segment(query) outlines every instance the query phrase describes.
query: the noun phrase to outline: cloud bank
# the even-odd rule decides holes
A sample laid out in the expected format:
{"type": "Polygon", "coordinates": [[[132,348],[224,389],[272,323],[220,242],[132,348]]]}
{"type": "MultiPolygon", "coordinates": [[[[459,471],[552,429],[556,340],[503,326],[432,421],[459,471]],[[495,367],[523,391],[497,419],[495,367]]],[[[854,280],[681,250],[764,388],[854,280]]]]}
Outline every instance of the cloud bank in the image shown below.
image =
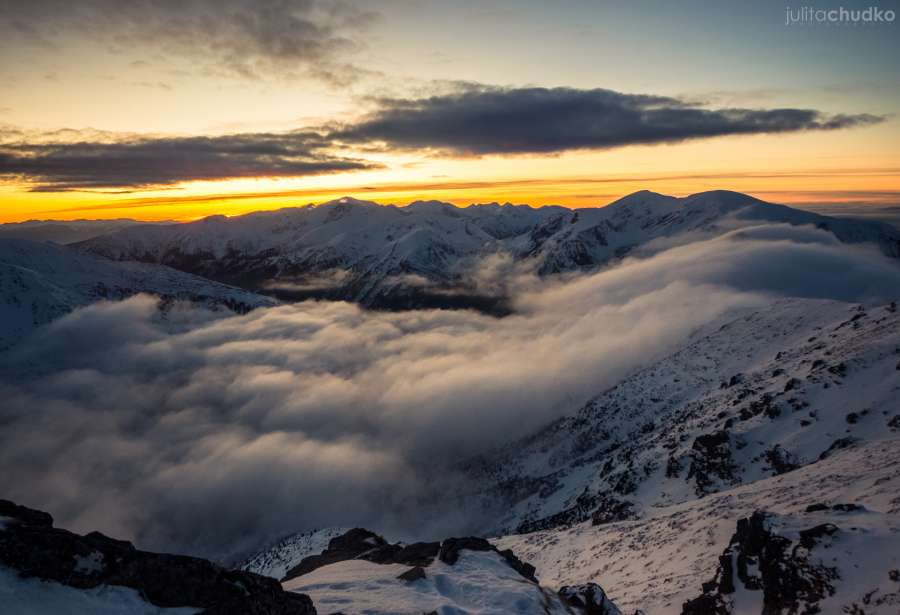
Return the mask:
{"type": "Polygon", "coordinates": [[[336,155],[323,150],[327,145],[320,134],[310,131],[297,131],[286,133],[252,133],[207,137],[139,137],[120,140],[54,140],[42,142],[11,141],[0,144],[0,175],[19,177],[35,183],[34,191],[59,191],[104,188],[131,188],[172,184],[184,181],[263,177],[295,177],[378,168],[378,164],[364,160],[336,155]]]}
{"type": "MultiPolygon", "coordinates": [[[[61,319],[0,360],[0,425],[0,492],[9,498],[52,511],[61,525],[134,539],[143,547],[227,557],[288,532],[331,525],[364,525],[409,538],[476,530],[478,520],[451,503],[425,503],[454,480],[450,465],[541,426],[610,386],[635,369],[676,349],[691,333],[733,311],[766,307],[777,295],[877,301],[900,288],[900,269],[875,253],[839,245],[824,231],[775,225],[736,231],[722,237],[683,245],[591,275],[541,285],[522,271],[516,293],[517,313],[501,320],[465,311],[367,312],[347,303],[303,302],[226,318],[184,306],[161,316],[151,296],[89,306],[61,319]]],[[[490,262],[484,280],[504,267],[490,262]]]]}
{"type": "Polygon", "coordinates": [[[256,177],[290,177],[378,168],[383,165],[364,158],[375,149],[413,150],[454,156],[465,155],[549,154],[567,151],[677,142],[718,136],[846,129],[879,123],[885,118],[868,114],[828,115],[813,109],[708,109],[670,97],[626,94],[604,89],[542,88],[506,88],[470,86],[457,93],[414,99],[381,99],[375,112],[349,125],[332,124],[284,133],[246,133],[210,137],[124,136],[67,130],[45,135],[31,135],[8,127],[0,131],[0,177],[13,177],[31,183],[36,191],[147,187],[188,181],[256,177]]]}
{"type": "Polygon", "coordinates": [[[789,108],[761,109],[730,108],[708,109],[671,97],[622,93],[605,89],[476,87],[452,94],[419,99],[387,99],[381,101],[381,108],[363,121],[335,134],[335,138],[356,142],[382,142],[394,147],[418,149],[428,148],[464,154],[514,154],[558,152],[576,149],[602,149],[640,144],[669,143],[716,136],[842,129],[882,122],[883,118],[868,114],[830,116],[816,110],[789,108]]]}

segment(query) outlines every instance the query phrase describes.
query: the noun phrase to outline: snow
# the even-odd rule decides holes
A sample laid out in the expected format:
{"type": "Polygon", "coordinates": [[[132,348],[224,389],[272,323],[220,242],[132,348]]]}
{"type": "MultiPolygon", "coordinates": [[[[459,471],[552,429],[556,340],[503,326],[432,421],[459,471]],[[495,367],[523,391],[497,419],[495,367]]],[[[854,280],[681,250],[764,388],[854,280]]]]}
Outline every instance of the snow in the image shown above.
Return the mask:
{"type": "Polygon", "coordinates": [[[207,307],[238,306],[246,309],[277,304],[272,299],[159,265],[114,262],[59,245],[18,239],[0,239],[0,351],[14,344],[37,328],[79,307],[105,299],[121,299],[142,292],[200,303],[207,307]]]}
{"type": "MultiPolygon", "coordinates": [[[[841,452],[827,459],[792,472],[680,504],[656,508],[645,518],[593,527],[590,522],[528,534],[499,537],[492,541],[500,548],[510,548],[522,559],[536,566],[539,581],[550,588],[591,581],[603,586],[610,598],[626,613],[641,607],[649,615],[677,615],[683,602],[700,594],[702,583],[712,578],[720,555],[734,533],[736,521],[759,509],[800,516],[808,505],[816,503],[859,503],[871,510],[881,512],[882,538],[893,536],[891,545],[897,544],[900,521],[900,472],[900,436],[841,452]]],[[[860,567],[860,575],[887,575],[884,561],[869,556],[861,547],[851,560],[860,567]]],[[[858,518],[849,517],[834,522],[841,527],[864,527],[858,518]]],[[[867,587],[866,583],[854,585],[853,577],[847,576],[846,588],[867,587]]],[[[803,520],[796,525],[810,527],[825,521],[803,520]]],[[[897,555],[900,548],[891,547],[897,555]]]]}
{"type": "Polygon", "coordinates": [[[215,217],[191,223],[132,227],[89,240],[79,247],[108,258],[162,263],[218,279],[239,275],[259,282],[342,269],[353,273],[342,298],[365,303],[391,289],[380,289],[382,281],[413,272],[435,282],[456,281],[471,262],[499,252],[518,260],[534,263],[542,275],[598,267],[652,242],[693,233],[709,235],[766,222],[812,225],[829,230],[844,242],[877,242],[887,254],[900,257],[900,232],[887,225],[859,220],[831,218],[763,202],[740,193],[713,191],[679,199],[643,190],[602,208],[573,209],[489,204],[461,208],[438,201],[416,202],[406,207],[384,206],[347,197],[319,205],[255,213],[232,218],[215,217]]]}
{"type": "Polygon", "coordinates": [[[36,579],[23,579],[13,570],[0,566],[0,611],[5,615],[187,615],[198,613],[203,609],[189,608],[161,608],[144,601],[136,590],[130,588],[115,586],[101,586],[91,589],[81,590],[53,582],[36,579]]]}
{"type": "Polygon", "coordinates": [[[443,615],[499,615],[511,613],[533,613],[560,614],[573,612],[563,605],[557,596],[524,579],[494,552],[464,551],[452,567],[438,560],[424,569],[427,577],[410,583],[396,578],[411,567],[397,564],[377,564],[362,560],[350,560],[326,566],[282,584],[286,590],[308,594],[321,613],[340,611],[347,614],[388,615],[420,614],[435,611],[443,615]]]}
{"type": "Polygon", "coordinates": [[[293,534],[279,541],[275,544],[252,555],[237,566],[241,569],[277,579],[283,578],[288,570],[300,563],[304,558],[324,551],[331,539],[346,533],[349,528],[326,528],[293,534]]]}

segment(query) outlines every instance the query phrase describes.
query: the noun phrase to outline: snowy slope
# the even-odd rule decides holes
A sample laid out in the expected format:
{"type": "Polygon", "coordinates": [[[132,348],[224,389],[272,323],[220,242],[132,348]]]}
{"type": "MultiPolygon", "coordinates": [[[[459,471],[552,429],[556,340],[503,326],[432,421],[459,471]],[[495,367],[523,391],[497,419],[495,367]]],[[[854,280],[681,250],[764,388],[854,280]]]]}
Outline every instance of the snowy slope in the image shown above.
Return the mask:
{"type": "Polygon", "coordinates": [[[597,523],[647,516],[653,508],[686,501],[809,465],[841,448],[887,438],[900,431],[900,313],[894,304],[866,308],[829,300],[780,300],[768,309],[728,317],[703,329],[685,348],[629,377],[593,399],[574,414],[556,421],[535,435],[471,462],[465,469],[491,505],[499,510],[494,532],[527,531],[566,525],[594,518],[597,523]]]}
{"type": "Polygon", "coordinates": [[[243,313],[255,307],[275,304],[272,299],[175,270],[164,266],[139,263],[118,263],[56,244],[14,239],[0,239],[0,350],[10,346],[36,328],[53,320],[78,307],[104,299],[117,300],[142,292],[158,295],[169,301],[184,300],[200,303],[213,309],[224,308],[243,313]]]}
{"type": "MultiPolygon", "coordinates": [[[[900,522],[900,438],[895,432],[891,437],[838,452],[824,460],[788,473],[679,504],[655,508],[641,520],[616,522],[595,526],[588,521],[571,526],[494,539],[499,548],[511,548],[521,557],[536,566],[538,580],[549,588],[586,580],[600,583],[624,613],[641,607],[648,615],[676,615],[682,613],[683,603],[702,594],[702,584],[714,578],[720,557],[735,531],[736,522],[760,509],[791,516],[804,515],[807,507],[823,503],[829,505],[850,503],[862,505],[872,512],[872,536],[896,546],[900,522]]],[[[843,556],[843,566],[853,571],[853,576],[845,575],[843,585],[847,593],[859,596],[880,587],[882,593],[897,592],[900,585],[890,582],[888,559],[871,557],[866,548],[853,547],[852,553],[843,556]]],[[[859,526],[857,519],[842,519],[834,522],[847,532],[859,526]]],[[[822,613],[843,613],[844,602],[828,602],[822,613]]],[[[811,527],[818,523],[803,517],[797,525],[811,527]]],[[[761,610],[743,610],[739,615],[761,615],[761,610]]],[[[896,614],[896,605],[893,610],[882,608],[871,612],[896,614]]]]}
{"type": "Polygon", "coordinates": [[[60,244],[68,244],[87,240],[132,226],[151,223],[124,218],[108,220],[73,220],[69,221],[47,220],[30,220],[25,222],[0,224],[0,239],[26,239],[34,241],[49,241],[60,244]]]}
{"type": "Polygon", "coordinates": [[[278,579],[283,578],[288,570],[300,563],[303,559],[311,555],[320,553],[327,547],[330,540],[335,537],[345,533],[349,528],[326,528],[290,535],[271,546],[263,549],[249,557],[238,565],[239,569],[278,579]]]}
{"type": "Polygon", "coordinates": [[[136,590],[130,588],[115,586],[104,586],[88,589],[78,589],[57,583],[36,578],[24,579],[11,569],[0,566],[0,607],[4,615],[82,615],[88,613],[95,615],[188,615],[199,613],[201,609],[187,607],[171,608],[158,607],[144,600],[136,590]]]}
{"type": "Polygon", "coordinates": [[[478,615],[501,615],[513,613],[560,615],[573,613],[556,594],[524,579],[493,552],[464,551],[456,563],[451,566],[438,560],[423,568],[424,578],[412,581],[398,579],[411,567],[399,564],[379,564],[363,560],[349,560],[322,567],[308,574],[283,583],[284,589],[309,595],[321,613],[341,612],[350,615],[419,615],[430,612],[478,615]]]}
{"type": "Polygon", "coordinates": [[[487,204],[461,208],[440,201],[417,202],[405,207],[383,206],[346,197],[320,205],[261,212],[233,218],[216,216],[192,223],[128,228],[78,244],[81,249],[113,259],[160,263],[221,281],[295,295],[351,300],[378,307],[423,307],[442,301],[475,302],[466,293],[478,294],[470,279],[478,262],[486,256],[502,252],[544,274],[595,268],[656,241],[701,234],[709,236],[767,221],[821,227],[847,243],[871,242],[891,257],[900,257],[900,230],[877,222],[832,218],[763,202],[737,192],[713,191],[679,199],[642,190],[602,208],[578,209],[487,204]]]}

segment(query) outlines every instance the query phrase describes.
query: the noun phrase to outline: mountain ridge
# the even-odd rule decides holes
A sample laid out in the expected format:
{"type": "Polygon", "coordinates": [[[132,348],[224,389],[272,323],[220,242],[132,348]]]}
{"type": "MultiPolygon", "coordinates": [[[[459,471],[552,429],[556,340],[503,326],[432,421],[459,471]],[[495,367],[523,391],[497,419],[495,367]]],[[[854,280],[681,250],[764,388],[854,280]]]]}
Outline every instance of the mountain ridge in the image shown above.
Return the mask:
{"type": "Polygon", "coordinates": [[[504,294],[493,295],[478,287],[479,264],[489,257],[502,257],[541,276],[596,269],[651,245],[658,240],[674,240],[688,234],[711,236],[755,224],[811,225],[834,235],[838,241],[850,244],[873,243],[890,258],[900,258],[900,231],[886,224],[864,220],[832,218],[770,203],[731,191],[711,191],[678,198],[641,190],[601,208],[569,209],[557,206],[534,208],[517,205],[471,205],[463,208],[439,201],[419,201],[403,208],[344,197],[313,206],[252,213],[236,217],[212,217],[190,223],[127,228],[76,244],[75,248],[114,260],[151,262],[291,300],[309,298],[353,301],[372,308],[468,307],[501,314],[509,311],[504,294]]]}

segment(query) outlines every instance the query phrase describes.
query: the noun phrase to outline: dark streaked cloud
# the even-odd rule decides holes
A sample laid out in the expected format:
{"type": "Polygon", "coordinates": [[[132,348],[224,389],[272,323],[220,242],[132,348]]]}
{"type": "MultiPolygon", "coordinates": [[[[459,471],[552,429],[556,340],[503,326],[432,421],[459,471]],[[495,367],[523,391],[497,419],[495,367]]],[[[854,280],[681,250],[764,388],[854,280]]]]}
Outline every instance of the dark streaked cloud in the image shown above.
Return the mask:
{"type": "Polygon", "coordinates": [[[141,137],[118,141],[105,139],[101,136],[93,139],[25,142],[0,140],[0,177],[20,177],[31,183],[34,191],[57,191],[166,185],[184,181],[255,177],[301,176],[376,168],[376,164],[358,159],[336,156],[323,152],[321,148],[326,144],[322,136],[314,132],[291,132],[277,134],[265,133],[228,135],[211,137],[141,137]]]}
{"type": "Polygon", "coordinates": [[[164,185],[185,181],[251,177],[290,177],[373,168],[381,165],[346,154],[353,149],[361,153],[394,149],[461,155],[552,153],[581,149],[602,149],[641,144],[654,144],[730,135],[844,129],[881,122],[884,118],[868,114],[827,114],[811,109],[709,109],[671,97],[625,94],[603,89],[539,88],[506,89],[466,84],[454,93],[411,99],[379,99],[377,110],[354,123],[325,125],[286,133],[244,133],[211,137],[182,137],[122,135],[97,131],[64,130],[35,135],[0,124],[0,177],[18,177],[34,184],[34,190],[48,191],[164,185]]]}
{"type": "Polygon", "coordinates": [[[155,64],[189,56],[197,67],[210,72],[241,77],[275,77],[310,76],[341,84],[354,79],[362,70],[347,62],[347,56],[360,49],[362,32],[375,15],[348,2],[323,0],[133,0],[124,3],[118,0],[30,0],[6,3],[0,15],[0,32],[9,41],[23,40],[51,48],[64,47],[78,40],[101,44],[108,51],[117,53],[134,48],[145,50],[155,64]]]}
{"type": "Polygon", "coordinates": [[[827,115],[816,110],[787,108],[765,109],[724,108],[708,109],[672,97],[626,94],[604,89],[542,88],[504,88],[482,87],[467,89],[458,93],[415,99],[383,99],[380,108],[363,121],[336,131],[333,136],[348,142],[365,143],[381,142],[394,147],[443,150],[461,154],[495,154],[548,153],[576,149],[603,149],[629,145],[673,142],[726,135],[793,132],[811,130],[833,130],[877,123],[884,119],[870,114],[848,115],[827,115]]]}

